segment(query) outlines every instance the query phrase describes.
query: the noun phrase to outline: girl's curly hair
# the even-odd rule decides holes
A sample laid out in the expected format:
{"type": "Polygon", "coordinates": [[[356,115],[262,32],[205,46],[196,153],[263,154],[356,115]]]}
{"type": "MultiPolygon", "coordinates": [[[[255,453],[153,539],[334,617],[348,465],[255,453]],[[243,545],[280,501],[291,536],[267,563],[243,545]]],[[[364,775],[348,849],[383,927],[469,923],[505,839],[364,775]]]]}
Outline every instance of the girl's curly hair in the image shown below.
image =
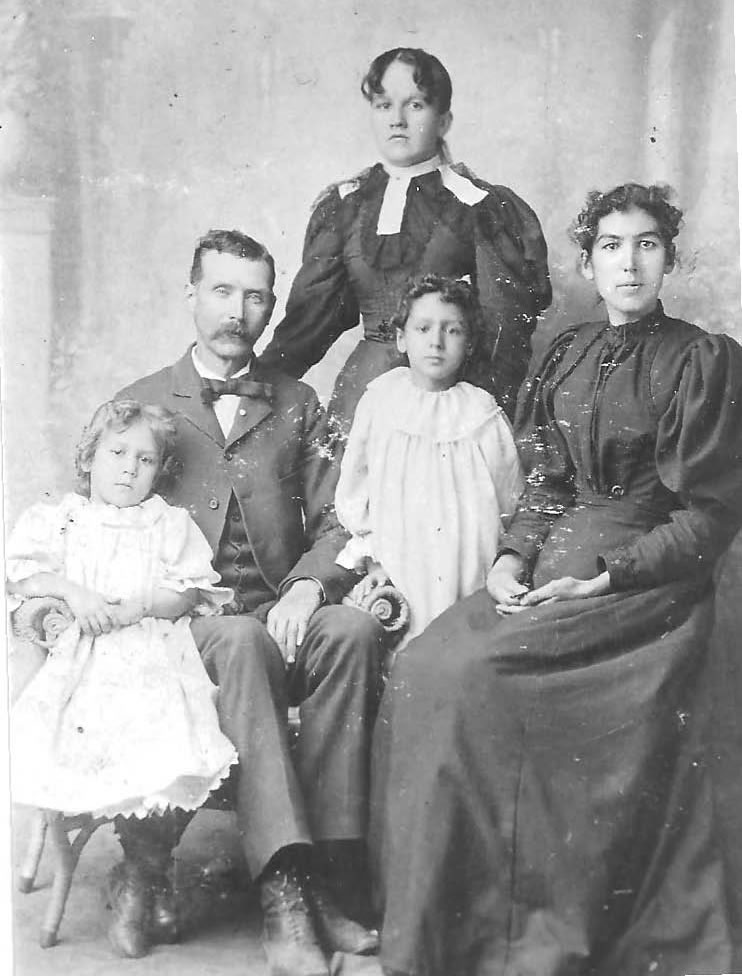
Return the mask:
{"type": "Polygon", "coordinates": [[[435,273],[429,273],[409,284],[401,299],[397,310],[391,319],[386,330],[394,336],[397,330],[403,331],[415,301],[427,294],[437,294],[443,302],[453,305],[460,309],[467,328],[470,347],[470,357],[475,352],[484,332],[483,315],[475,288],[467,281],[435,273]]]}
{"type": "Polygon", "coordinates": [[[159,491],[167,488],[176,477],[179,466],[174,454],[176,437],[175,417],[171,412],[157,405],[146,404],[130,399],[106,401],[95,412],[90,422],[84,428],[76,448],[75,465],[79,487],[82,493],[90,496],[90,468],[102,435],[108,430],[119,432],[127,429],[139,422],[144,422],[149,426],[160,453],[160,465],[154,488],[159,491]]]}
{"type": "Polygon", "coordinates": [[[670,201],[674,194],[673,188],[665,184],[655,184],[648,186],[636,183],[626,183],[606,192],[594,190],[588,194],[585,205],[570,227],[570,237],[582,251],[591,254],[597,236],[600,219],[614,212],[625,212],[634,208],[642,210],[656,219],[659,234],[663,241],[669,260],[674,262],[676,250],[674,240],[679,231],[683,215],[683,211],[672,205],[670,201]]]}

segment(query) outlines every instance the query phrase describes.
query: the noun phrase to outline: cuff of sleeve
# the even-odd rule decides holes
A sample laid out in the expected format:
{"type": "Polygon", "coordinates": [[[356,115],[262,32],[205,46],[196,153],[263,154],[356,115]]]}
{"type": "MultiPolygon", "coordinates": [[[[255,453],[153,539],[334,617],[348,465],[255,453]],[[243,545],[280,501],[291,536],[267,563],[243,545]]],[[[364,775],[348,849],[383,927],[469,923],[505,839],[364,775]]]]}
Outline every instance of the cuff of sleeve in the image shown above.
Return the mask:
{"type": "Polygon", "coordinates": [[[598,558],[599,570],[608,572],[612,589],[617,591],[637,588],[638,584],[635,561],[629,549],[621,547],[613,550],[605,554],[601,554],[598,558]]]}
{"type": "Polygon", "coordinates": [[[493,563],[497,561],[502,555],[511,554],[517,556],[522,559],[524,559],[523,553],[517,548],[511,545],[500,545],[497,550],[493,563]]]}
{"type": "Polygon", "coordinates": [[[345,546],[338,554],[335,560],[336,564],[346,569],[355,571],[361,573],[365,572],[366,559],[374,559],[373,555],[370,535],[352,536],[345,546]]]}
{"type": "MultiPolygon", "coordinates": [[[[157,581],[157,585],[176,593],[182,593],[190,589],[198,589],[198,598],[189,613],[195,616],[210,615],[219,613],[222,607],[234,600],[234,592],[231,588],[213,585],[204,578],[184,579],[172,579],[164,578],[157,581]]],[[[150,607],[154,596],[151,590],[148,596],[150,607]]]]}
{"type": "Polygon", "coordinates": [[[327,601],[325,589],[323,584],[318,578],[311,576],[295,576],[286,578],[279,586],[277,595],[279,600],[285,594],[292,584],[300,580],[311,580],[318,586],[320,598],[320,606],[323,606],[327,601]]]}
{"type": "Polygon", "coordinates": [[[540,546],[536,544],[532,545],[527,541],[525,545],[518,544],[522,540],[511,539],[505,534],[501,539],[494,562],[496,562],[502,555],[511,554],[519,557],[522,561],[524,572],[529,576],[532,571],[540,550],[540,546]]]}

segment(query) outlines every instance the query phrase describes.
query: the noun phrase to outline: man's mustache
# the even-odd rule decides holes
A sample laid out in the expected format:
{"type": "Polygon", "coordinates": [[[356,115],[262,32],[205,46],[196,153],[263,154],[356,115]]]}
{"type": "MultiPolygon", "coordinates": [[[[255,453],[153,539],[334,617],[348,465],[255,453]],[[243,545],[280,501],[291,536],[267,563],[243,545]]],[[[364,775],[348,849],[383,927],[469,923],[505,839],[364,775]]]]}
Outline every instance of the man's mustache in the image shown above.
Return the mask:
{"type": "Polygon", "coordinates": [[[234,320],[221,327],[220,334],[244,338],[249,338],[249,334],[246,323],[242,320],[234,320]]]}

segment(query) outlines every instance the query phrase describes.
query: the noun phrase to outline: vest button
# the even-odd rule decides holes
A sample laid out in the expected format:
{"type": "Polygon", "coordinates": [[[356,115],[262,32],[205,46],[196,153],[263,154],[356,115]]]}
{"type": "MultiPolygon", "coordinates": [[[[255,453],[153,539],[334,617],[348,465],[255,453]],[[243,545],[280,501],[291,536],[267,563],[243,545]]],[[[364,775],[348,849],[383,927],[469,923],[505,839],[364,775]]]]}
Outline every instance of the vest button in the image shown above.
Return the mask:
{"type": "Polygon", "coordinates": [[[219,503],[218,499],[214,498],[211,498],[208,503],[210,509],[215,510],[219,508],[219,503]]]}
{"type": "Polygon", "coordinates": [[[233,456],[232,452],[227,451],[224,455],[225,460],[229,461],[232,460],[233,456]]]}
{"type": "Polygon", "coordinates": [[[623,486],[619,485],[614,485],[610,490],[610,496],[615,499],[619,499],[623,497],[625,490],[623,486]]]}

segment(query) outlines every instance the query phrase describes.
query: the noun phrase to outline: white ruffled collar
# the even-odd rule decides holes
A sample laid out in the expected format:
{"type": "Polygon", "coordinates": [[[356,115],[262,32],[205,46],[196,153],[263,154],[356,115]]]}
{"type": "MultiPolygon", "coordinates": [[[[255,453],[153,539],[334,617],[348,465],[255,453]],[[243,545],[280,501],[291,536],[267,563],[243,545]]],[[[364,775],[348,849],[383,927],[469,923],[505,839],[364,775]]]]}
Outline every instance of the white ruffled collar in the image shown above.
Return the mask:
{"type": "Polygon", "coordinates": [[[482,425],[501,413],[501,409],[492,396],[485,391],[465,381],[460,381],[445,391],[428,391],[420,388],[414,384],[409,367],[398,367],[374,379],[368,386],[369,391],[378,392],[379,396],[373,398],[386,410],[388,426],[405,433],[426,438],[437,443],[454,441],[472,436],[482,425]]]}
{"type": "Polygon", "coordinates": [[[76,517],[91,518],[101,525],[117,527],[144,528],[154,525],[163,515],[169,506],[158,494],[153,494],[138,505],[122,508],[112,505],[94,501],[82,495],[69,493],[63,500],[63,507],[67,521],[74,521],[76,517]]]}

